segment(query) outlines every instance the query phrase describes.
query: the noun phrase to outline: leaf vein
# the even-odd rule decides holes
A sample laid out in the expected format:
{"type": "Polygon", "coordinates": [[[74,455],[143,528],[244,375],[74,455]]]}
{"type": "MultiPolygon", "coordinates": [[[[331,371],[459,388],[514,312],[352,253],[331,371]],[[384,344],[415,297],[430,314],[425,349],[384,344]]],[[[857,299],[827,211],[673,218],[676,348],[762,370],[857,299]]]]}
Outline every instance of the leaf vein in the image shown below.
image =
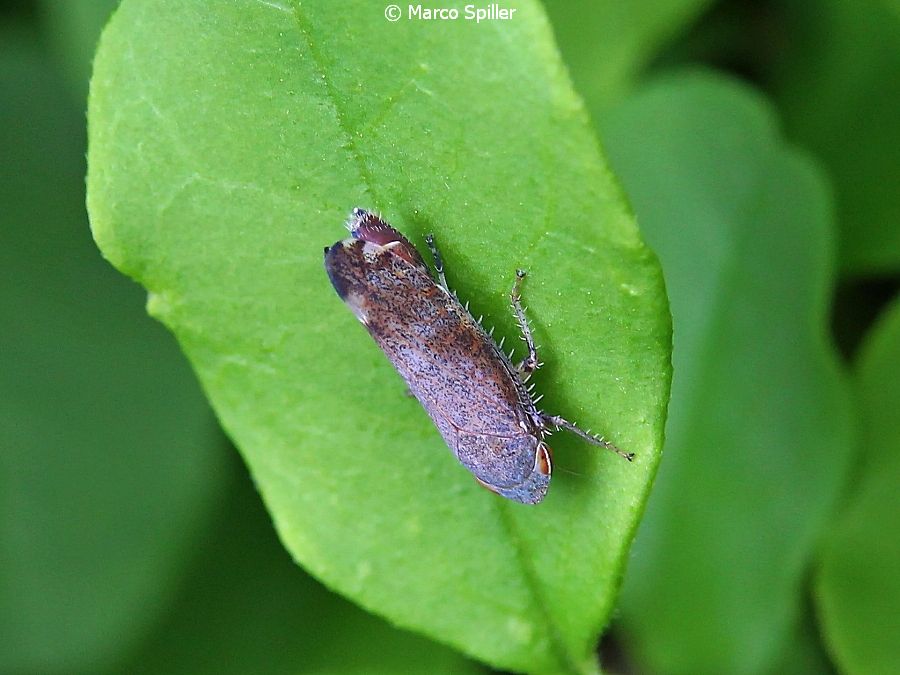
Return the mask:
{"type": "Polygon", "coordinates": [[[299,31],[306,41],[308,50],[315,67],[321,78],[329,102],[333,109],[338,127],[347,140],[344,147],[357,166],[366,188],[376,202],[373,177],[365,160],[356,145],[356,135],[346,121],[347,115],[340,97],[335,90],[324,65],[325,61],[319,51],[313,38],[310,21],[302,14],[300,0],[296,0],[293,4],[294,14],[299,31]]]}
{"type": "Polygon", "coordinates": [[[558,627],[553,619],[546,599],[540,589],[540,582],[537,572],[530,563],[530,556],[509,511],[510,505],[495,499],[494,503],[500,515],[500,521],[508,536],[516,555],[523,578],[533,597],[535,606],[547,627],[547,633],[551,650],[561,665],[571,672],[578,673],[582,671],[571,656],[562,639],[558,627]]]}

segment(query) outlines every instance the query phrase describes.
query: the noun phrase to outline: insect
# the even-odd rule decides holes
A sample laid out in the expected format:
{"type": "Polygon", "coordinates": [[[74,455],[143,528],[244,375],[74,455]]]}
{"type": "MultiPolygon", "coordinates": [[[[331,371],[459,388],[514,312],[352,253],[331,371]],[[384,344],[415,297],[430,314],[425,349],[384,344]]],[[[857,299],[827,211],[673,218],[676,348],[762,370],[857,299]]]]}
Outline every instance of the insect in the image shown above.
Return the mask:
{"type": "Polygon", "coordinates": [[[528,355],[515,366],[502,349],[448,288],[441,256],[431,235],[425,236],[437,275],[437,282],[417,249],[404,236],[377,215],[356,207],[346,224],[352,236],[325,248],[325,268],[337,293],[371,334],[433,421],[450,450],[481,484],[501,496],[527,504],[539,503],[546,495],[552,471],[551,450],[545,439],[555,430],[565,429],[596,445],[607,448],[631,461],[634,453],[625,453],[612,444],[585,431],[561,417],[540,411],[527,381],[540,365],[534,341],[521,301],[520,288],[525,272],[518,269],[510,298],[528,355]]]}

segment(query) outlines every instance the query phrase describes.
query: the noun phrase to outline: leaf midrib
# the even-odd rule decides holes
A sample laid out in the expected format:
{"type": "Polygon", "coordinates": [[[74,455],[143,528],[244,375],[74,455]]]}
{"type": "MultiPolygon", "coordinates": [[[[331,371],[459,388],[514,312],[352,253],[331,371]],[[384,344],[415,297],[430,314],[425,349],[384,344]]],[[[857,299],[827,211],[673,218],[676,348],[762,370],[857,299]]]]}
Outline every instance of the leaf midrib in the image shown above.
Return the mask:
{"type": "MultiPolygon", "coordinates": [[[[558,662],[567,672],[578,673],[583,672],[562,640],[559,628],[556,624],[541,592],[539,578],[529,563],[530,557],[514,524],[507,504],[497,502],[501,498],[488,495],[492,499],[499,515],[499,520],[515,553],[519,564],[521,576],[532,598],[532,602],[537,614],[545,623],[552,653],[558,662]]],[[[374,186],[375,182],[373,176],[364,158],[357,148],[353,131],[346,123],[346,114],[343,108],[340,97],[332,85],[324,64],[324,60],[316,47],[313,39],[311,22],[302,13],[300,0],[292,0],[291,5],[298,30],[305,40],[314,66],[321,77],[328,101],[333,110],[338,127],[346,139],[345,149],[356,164],[367,192],[372,196],[373,204],[379,204],[374,186]]],[[[443,641],[443,637],[432,635],[436,639],[443,641]]]]}

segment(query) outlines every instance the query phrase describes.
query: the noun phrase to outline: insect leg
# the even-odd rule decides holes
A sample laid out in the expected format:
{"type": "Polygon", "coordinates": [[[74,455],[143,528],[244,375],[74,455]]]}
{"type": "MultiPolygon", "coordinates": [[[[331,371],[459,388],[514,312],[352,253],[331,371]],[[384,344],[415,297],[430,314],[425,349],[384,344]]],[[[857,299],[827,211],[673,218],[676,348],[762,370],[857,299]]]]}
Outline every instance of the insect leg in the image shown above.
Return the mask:
{"type": "Polygon", "coordinates": [[[448,293],[450,292],[444,272],[443,260],[435,243],[434,240],[433,234],[430,233],[425,236],[425,240],[430,250],[433,259],[434,265],[438,275],[440,284],[448,293]]]}
{"type": "Polygon", "coordinates": [[[634,457],[634,453],[627,453],[621,450],[613,444],[600,437],[596,436],[581,429],[572,423],[559,416],[551,415],[542,415],[544,422],[557,428],[565,429],[577,435],[589,443],[602,447],[614,452],[629,461],[633,461],[634,457]]]}
{"type": "Polygon", "coordinates": [[[516,278],[511,292],[510,299],[522,334],[522,338],[527,344],[528,354],[516,367],[524,380],[528,379],[533,372],[543,365],[539,362],[533,337],[528,321],[521,303],[520,285],[527,273],[523,270],[516,270],[516,278]]]}

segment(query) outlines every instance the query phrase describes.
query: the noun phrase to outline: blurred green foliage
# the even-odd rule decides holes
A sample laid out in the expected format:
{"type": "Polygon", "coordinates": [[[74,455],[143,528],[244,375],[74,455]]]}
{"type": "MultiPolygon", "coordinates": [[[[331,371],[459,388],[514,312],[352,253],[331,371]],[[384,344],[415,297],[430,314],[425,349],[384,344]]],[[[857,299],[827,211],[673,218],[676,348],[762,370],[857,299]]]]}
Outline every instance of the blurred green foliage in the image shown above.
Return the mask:
{"type": "Polygon", "coordinates": [[[98,669],[133,644],[159,615],[194,537],[207,526],[220,497],[222,440],[199,388],[169,335],[144,317],[140,289],[118,277],[100,260],[87,233],[83,183],[85,136],[83,112],[72,101],[47,59],[29,44],[5,41],[0,57],[0,155],[0,314],[4,322],[0,343],[3,367],[0,371],[0,477],[3,508],[0,512],[0,670],[7,672],[60,672],[98,669]]]}
{"type": "Polygon", "coordinates": [[[888,675],[896,672],[900,657],[900,611],[900,492],[897,479],[900,474],[900,321],[900,301],[899,297],[888,308],[865,342],[857,363],[855,381],[860,423],[860,454],[854,484],[844,509],[828,534],[816,580],[816,597],[829,645],[841,670],[854,675],[888,675]]]}
{"type": "Polygon", "coordinates": [[[101,28],[118,4],[120,0],[39,0],[36,7],[42,37],[46,44],[47,50],[53,57],[56,68],[66,79],[72,95],[81,106],[87,95],[92,62],[101,28]]]}
{"type": "MultiPolygon", "coordinates": [[[[899,123],[900,4],[894,0],[684,0],[567,2],[547,0],[547,12],[576,87],[581,91],[648,240],[659,252],[672,299],[676,368],[666,456],[633,556],[613,633],[602,649],[613,673],[900,673],[896,622],[900,612],[897,499],[900,431],[897,427],[898,299],[874,327],[861,307],[876,311],[897,288],[900,265],[900,127],[899,123]],[[835,332],[854,367],[850,382],[839,371],[825,320],[842,317],[835,332]],[[684,63],[706,65],[705,75],[658,75],[684,63]]],[[[143,293],[104,264],[90,242],[84,206],[84,116],[89,60],[112,0],[21,0],[0,7],[0,497],[0,671],[14,673],[129,672],[470,672],[479,668],[448,650],[390,627],[333,595],[294,566],[280,545],[235,451],[223,440],[173,339],[142,313],[143,293]]],[[[372,59],[395,45],[368,41],[364,47],[372,59]]],[[[479,112],[461,108],[460,129],[479,112]]],[[[509,190],[535,190],[510,176],[509,190]]]]}
{"type": "MultiPolygon", "coordinates": [[[[668,41],[612,102],[587,96],[601,136],[649,241],[661,257],[672,304],[675,339],[675,368],[665,458],[638,537],[621,600],[618,631],[633,666],[640,672],[733,673],[829,672],[824,643],[847,672],[899,672],[900,658],[891,638],[900,606],[894,587],[900,580],[894,554],[878,540],[875,511],[895,513],[891,505],[860,495],[851,513],[841,516],[846,491],[861,481],[851,461],[868,443],[859,430],[873,425],[847,405],[853,392],[841,368],[827,322],[832,312],[855,321],[834,331],[851,356],[885,293],[896,292],[900,244],[900,88],[900,21],[886,2],[784,0],[758,5],[720,1],[675,41],[668,41]],[[681,64],[705,63],[752,79],[771,99],[750,95],[716,73],[651,82],[656,74],[681,64]],[[827,620],[813,616],[808,579],[821,564],[816,605],[827,620]],[[867,574],[852,573],[868,557],[880,560],[867,574]],[[821,540],[829,541],[826,558],[818,560],[821,540]],[[844,273],[843,292],[837,297],[838,269],[844,273]],[[859,283],[878,274],[879,285],[859,283]],[[866,523],[869,540],[858,530],[866,523]]],[[[589,80],[606,66],[585,60],[584,25],[570,20],[555,23],[563,46],[577,37],[579,58],[568,61],[576,82],[589,80]]],[[[900,431],[886,423],[893,401],[888,388],[871,386],[868,395],[880,397],[876,441],[884,456],[897,458],[900,431]]],[[[882,463],[879,476],[882,485],[898,485],[900,466],[882,463]]]]}
{"type": "Polygon", "coordinates": [[[714,73],[679,73],[649,84],[604,116],[600,126],[614,170],[623,182],[648,239],[664,265],[675,324],[674,377],[667,429],[666,456],[639,533],[621,601],[623,634],[653,673],[757,673],[774,660],[793,632],[802,606],[802,583],[842,487],[853,444],[849,390],[826,334],[836,235],[825,182],[808,157],[783,143],[773,112],[757,94],[714,73]]]}
{"type": "Polygon", "coordinates": [[[839,251],[841,264],[847,275],[900,275],[900,122],[900,16],[891,0],[822,0],[818,2],[784,0],[785,31],[789,31],[782,56],[768,71],[773,95],[783,115],[790,137],[819,157],[833,182],[841,241],[839,251]]]}
{"type": "Polygon", "coordinates": [[[622,99],[636,83],[659,51],[695,20],[707,8],[712,4],[712,0],[630,0],[626,2],[604,0],[587,3],[574,3],[570,0],[545,0],[544,5],[558,38],[559,48],[570,69],[573,82],[590,110],[595,114],[604,111],[622,99]]]}

